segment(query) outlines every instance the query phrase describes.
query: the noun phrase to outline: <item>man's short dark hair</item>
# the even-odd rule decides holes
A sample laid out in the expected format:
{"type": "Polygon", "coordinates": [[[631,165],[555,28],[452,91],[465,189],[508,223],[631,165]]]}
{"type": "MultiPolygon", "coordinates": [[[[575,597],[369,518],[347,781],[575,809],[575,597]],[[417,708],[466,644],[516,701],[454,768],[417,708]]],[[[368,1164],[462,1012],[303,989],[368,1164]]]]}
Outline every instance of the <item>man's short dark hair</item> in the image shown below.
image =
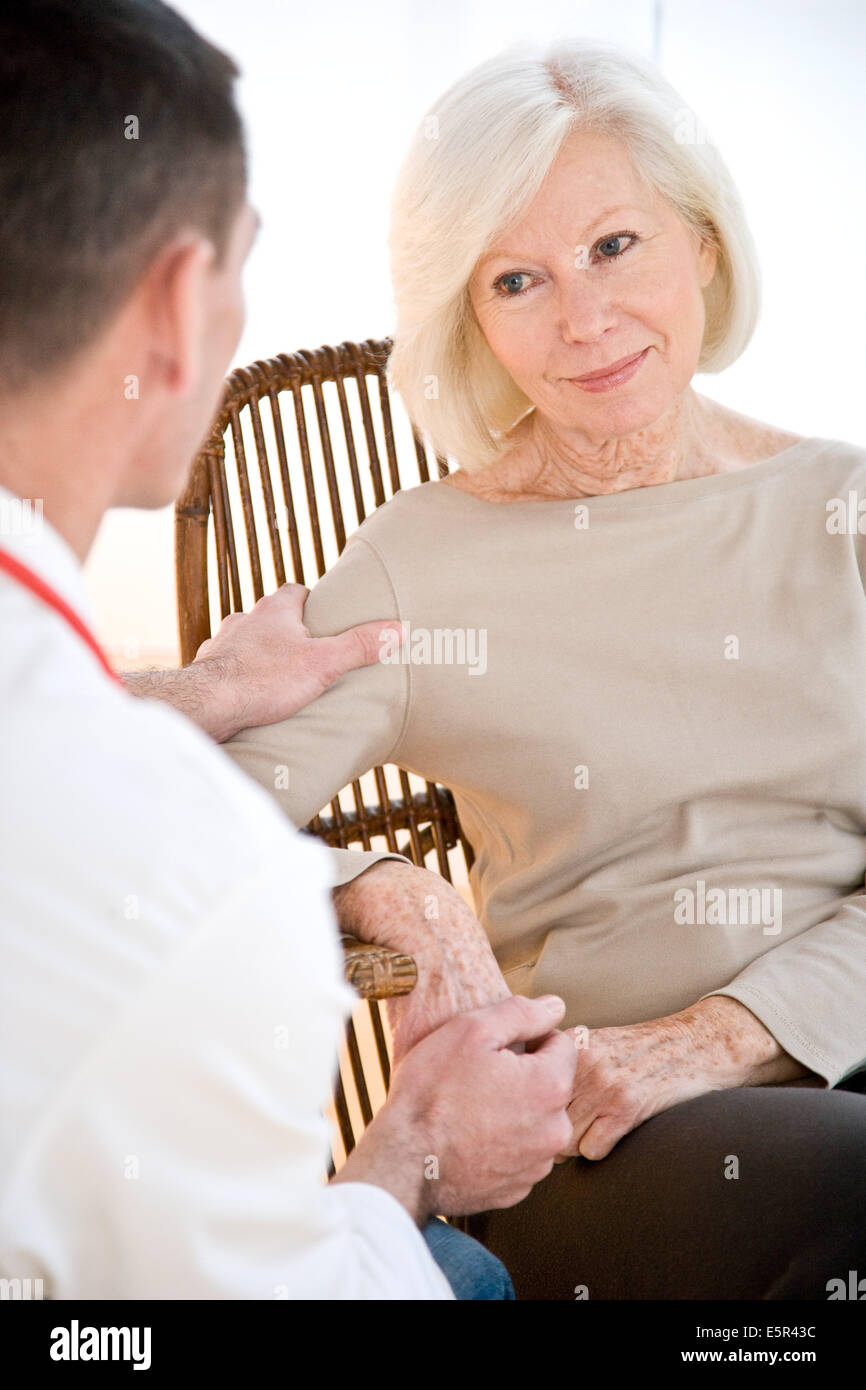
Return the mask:
{"type": "Polygon", "coordinates": [[[243,128],[232,94],[238,70],[232,59],[198,35],[180,15],[159,0],[5,0],[0,9],[0,393],[5,395],[59,371],[108,324],[158,251],[185,225],[200,229],[214,243],[220,263],[247,189],[243,128]]]}

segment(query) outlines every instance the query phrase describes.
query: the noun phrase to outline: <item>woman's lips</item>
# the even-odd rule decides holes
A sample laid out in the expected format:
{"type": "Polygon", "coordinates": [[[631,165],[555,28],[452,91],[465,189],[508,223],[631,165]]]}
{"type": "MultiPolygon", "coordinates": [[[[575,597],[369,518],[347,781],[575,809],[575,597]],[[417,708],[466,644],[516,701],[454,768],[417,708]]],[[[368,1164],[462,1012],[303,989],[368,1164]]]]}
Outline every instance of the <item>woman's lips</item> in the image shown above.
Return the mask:
{"type": "Polygon", "coordinates": [[[602,392],[613,389],[625,383],[633,377],[646,357],[650,349],[647,347],[641,352],[631,357],[622,360],[601,374],[595,373],[579,378],[570,379],[583,390],[593,393],[602,392]]]}

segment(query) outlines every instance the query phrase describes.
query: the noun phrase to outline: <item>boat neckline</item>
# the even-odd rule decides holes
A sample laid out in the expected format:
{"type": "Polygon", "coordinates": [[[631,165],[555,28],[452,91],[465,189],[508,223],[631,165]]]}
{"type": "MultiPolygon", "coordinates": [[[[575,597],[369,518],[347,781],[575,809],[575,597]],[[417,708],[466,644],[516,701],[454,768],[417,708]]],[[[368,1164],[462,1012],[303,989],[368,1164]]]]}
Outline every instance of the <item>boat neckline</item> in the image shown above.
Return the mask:
{"type": "Polygon", "coordinates": [[[494,502],[445,483],[443,479],[431,480],[443,484],[441,491],[457,495],[473,504],[504,511],[517,509],[554,507],[561,508],[585,505],[594,511],[599,510],[671,505],[681,501],[689,501],[727,491],[749,486],[789,466],[800,453],[814,454],[823,452],[833,441],[815,436],[807,436],[775,455],[737,470],[627,489],[620,492],[568,498],[522,499],[512,502],[494,502]]]}

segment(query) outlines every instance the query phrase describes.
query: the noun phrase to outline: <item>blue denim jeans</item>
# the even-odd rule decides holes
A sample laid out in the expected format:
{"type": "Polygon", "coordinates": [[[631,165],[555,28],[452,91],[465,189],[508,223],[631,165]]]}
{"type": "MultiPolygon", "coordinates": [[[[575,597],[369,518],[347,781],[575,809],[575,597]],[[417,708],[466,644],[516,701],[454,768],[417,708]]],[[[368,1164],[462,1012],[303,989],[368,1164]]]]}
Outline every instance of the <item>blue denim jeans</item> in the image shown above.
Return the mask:
{"type": "Polygon", "coordinates": [[[422,1234],[434,1258],[450,1284],[457,1300],[513,1300],[515,1296],[510,1277],[504,1265],[479,1242],[438,1218],[432,1218],[422,1229],[422,1234]]]}

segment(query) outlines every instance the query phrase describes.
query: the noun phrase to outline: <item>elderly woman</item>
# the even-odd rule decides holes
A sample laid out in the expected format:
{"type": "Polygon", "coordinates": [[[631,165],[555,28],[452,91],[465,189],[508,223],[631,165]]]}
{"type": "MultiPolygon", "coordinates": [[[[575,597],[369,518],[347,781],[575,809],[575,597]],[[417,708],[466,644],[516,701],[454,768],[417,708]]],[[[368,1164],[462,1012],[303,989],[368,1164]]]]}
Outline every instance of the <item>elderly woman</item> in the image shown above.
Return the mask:
{"type": "Polygon", "coordinates": [[[450,787],[476,858],[470,881],[478,919],[444,881],[393,856],[347,855],[335,897],[344,927],[414,951],[422,980],[396,1017],[397,1054],[451,1013],[513,992],[561,994],[576,1047],[571,1151],[517,1208],[477,1216],[473,1228],[511,1268],[519,1298],[826,1298],[866,1264],[866,1098],[856,1090],[866,1073],[866,542],[860,532],[866,450],[833,439],[806,438],[733,412],[693,389],[695,371],[720,372],[746,349],[759,309],[754,248],[728,171],[675,92],[653,68],[613,48],[568,43],[542,58],[513,52],[475,69],[440,100],[423,123],[398,182],[391,240],[398,321],[390,371],[419,430],[457,466],[450,476],[400,493],[365,522],[307,601],[309,629],[328,634],[377,616],[408,623],[402,650],[347,676],[292,721],[243,733],[226,748],[301,823],[370,766],[390,761],[450,787]]]}

